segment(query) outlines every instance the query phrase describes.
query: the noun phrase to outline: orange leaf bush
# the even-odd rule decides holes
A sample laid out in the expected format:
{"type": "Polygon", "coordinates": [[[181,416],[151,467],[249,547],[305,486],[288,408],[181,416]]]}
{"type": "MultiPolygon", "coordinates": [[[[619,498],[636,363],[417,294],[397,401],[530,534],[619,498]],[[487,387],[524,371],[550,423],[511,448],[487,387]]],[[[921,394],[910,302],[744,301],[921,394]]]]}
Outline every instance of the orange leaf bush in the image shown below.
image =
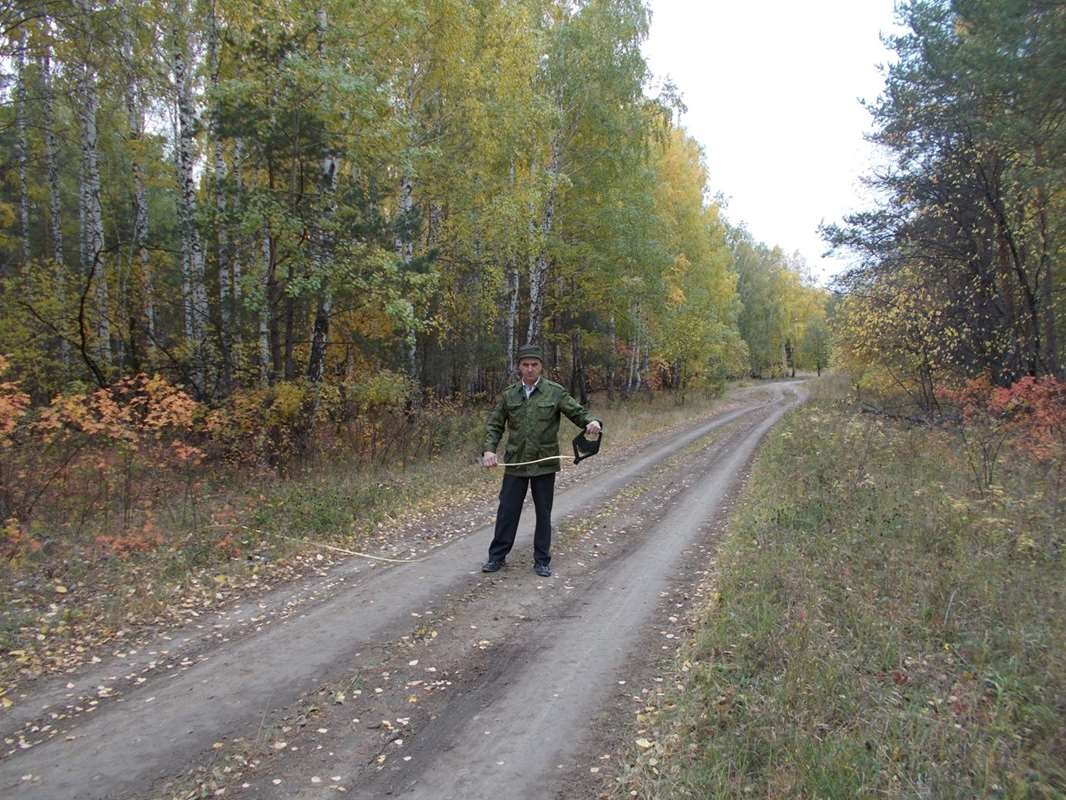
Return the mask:
{"type": "Polygon", "coordinates": [[[1027,376],[1006,387],[995,386],[987,374],[972,379],[954,388],[944,388],[938,391],[938,397],[956,407],[964,425],[980,425],[999,428],[1009,437],[1013,446],[1041,462],[1047,462],[1062,458],[1066,453],[1066,383],[1052,376],[1037,377],[1027,376]]]}
{"type": "MultiPolygon", "coordinates": [[[[30,397],[19,390],[17,381],[12,382],[0,382],[0,447],[10,447],[12,443],[11,437],[20,421],[25,415],[30,403],[30,397]]],[[[0,354],[0,377],[8,370],[10,362],[6,357],[0,354]]]]}
{"type": "Polygon", "coordinates": [[[1035,378],[1028,375],[1009,387],[993,389],[988,400],[989,410],[1006,421],[1008,428],[1018,436],[1017,445],[1028,452],[1036,459],[1044,462],[1063,457],[1066,446],[1066,383],[1053,377],[1035,378]]]}
{"type": "Polygon", "coordinates": [[[132,554],[149,551],[163,543],[164,539],[161,531],[156,527],[153,513],[148,513],[142,525],[138,528],[131,529],[117,535],[98,535],[95,539],[96,544],[121,558],[125,558],[132,554]]]}
{"type": "MultiPolygon", "coordinates": [[[[122,556],[152,548],[163,542],[151,516],[154,499],[171,495],[177,475],[188,484],[192,479],[191,471],[205,460],[205,409],[183,390],[157,375],[138,374],[123,378],[111,386],[81,394],[59,395],[43,408],[31,409],[29,398],[12,382],[0,383],[0,519],[6,519],[2,553],[9,563],[36,550],[30,546],[44,530],[43,543],[72,543],[69,534],[59,537],[60,531],[76,530],[100,514],[106,534],[88,539],[98,548],[122,556]]],[[[7,359],[0,357],[0,373],[9,366],[7,359]]]]}
{"type": "Polygon", "coordinates": [[[34,429],[44,443],[50,444],[60,437],[81,434],[99,438],[103,443],[139,445],[145,439],[159,439],[167,431],[192,432],[201,407],[193,398],[161,377],[139,374],[125,378],[107,389],[99,389],[86,396],[72,395],[56,397],[48,408],[42,410],[34,424],[34,429]]]}

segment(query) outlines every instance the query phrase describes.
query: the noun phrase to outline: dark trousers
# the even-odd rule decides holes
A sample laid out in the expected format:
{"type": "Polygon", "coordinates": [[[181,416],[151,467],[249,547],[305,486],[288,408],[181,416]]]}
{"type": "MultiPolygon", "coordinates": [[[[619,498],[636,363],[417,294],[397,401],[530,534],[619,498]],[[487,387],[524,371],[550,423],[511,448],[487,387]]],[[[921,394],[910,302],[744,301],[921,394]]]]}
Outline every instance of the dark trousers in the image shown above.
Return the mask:
{"type": "Polygon", "coordinates": [[[499,497],[499,505],[496,520],[494,536],[489,549],[489,560],[504,560],[514,543],[527,488],[531,488],[536,515],[536,522],[534,538],[534,556],[536,563],[547,565],[550,561],[551,529],[551,514],[556,473],[530,477],[526,476],[504,475],[499,497]]]}

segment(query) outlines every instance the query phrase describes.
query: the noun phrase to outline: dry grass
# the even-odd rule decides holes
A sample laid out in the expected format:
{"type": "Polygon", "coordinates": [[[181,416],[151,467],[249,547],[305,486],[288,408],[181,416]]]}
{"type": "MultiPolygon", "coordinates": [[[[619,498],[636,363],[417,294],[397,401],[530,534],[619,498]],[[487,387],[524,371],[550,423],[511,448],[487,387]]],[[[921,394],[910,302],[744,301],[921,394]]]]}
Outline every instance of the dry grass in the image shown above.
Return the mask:
{"type": "Polygon", "coordinates": [[[768,438],[722,549],[714,603],[680,658],[677,677],[683,689],[666,698],[645,723],[654,745],[632,753],[618,796],[665,798],[1066,798],[1066,593],[1063,581],[1062,508],[1044,470],[1020,457],[1005,458],[999,485],[979,492],[955,437],[946,432],[910,427],[855,412],[836,391],[822,389],[807,405],[789,416],[768,438]]]}

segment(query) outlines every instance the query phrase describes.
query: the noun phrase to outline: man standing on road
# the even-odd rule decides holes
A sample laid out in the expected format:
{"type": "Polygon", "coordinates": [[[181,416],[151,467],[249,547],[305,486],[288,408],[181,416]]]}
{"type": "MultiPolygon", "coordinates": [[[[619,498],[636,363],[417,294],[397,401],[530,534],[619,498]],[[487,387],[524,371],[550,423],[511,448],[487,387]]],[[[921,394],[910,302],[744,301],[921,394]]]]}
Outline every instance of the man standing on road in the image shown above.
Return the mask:
{"type": "MultiPolygon", "coordinates": [[[[560,415],[564,414],[589,435],[599,435],[602,426],[562,386],[543,377],[543,353],[537,345],[525,345],[518,350],[520,381],[505,389],[489,418],[483,450],[483,466],[490,468],[498,465],[496,450],[505,428],[509,431],[504,463],[526,462],[559,455],[558,434],[560,415]]],[[[538,576],[550,577],[551,514],[555,477],[560,468],[560,458],[549,458],[538,463],[506,467],[500,492],[494,535],[482,572],[495,572],[502,568],[514,542],[527,489],[531,488],[536,514],[534,542],[534,570],[538,576]]]]}

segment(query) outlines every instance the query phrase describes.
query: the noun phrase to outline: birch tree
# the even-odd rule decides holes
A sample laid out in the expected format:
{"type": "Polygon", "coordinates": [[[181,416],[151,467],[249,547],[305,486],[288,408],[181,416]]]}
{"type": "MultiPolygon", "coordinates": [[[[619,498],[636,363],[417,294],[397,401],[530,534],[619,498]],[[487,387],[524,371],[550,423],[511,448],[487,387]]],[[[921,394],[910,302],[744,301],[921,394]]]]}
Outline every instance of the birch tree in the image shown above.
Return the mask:
{"type": "Polygon", "coordinates": [[[55,113],[54,79],[52,73],[51,42],[47,42],[42,45],[42,51],[39,58],[42,106],[42,120],[45,168],[48,191],[49,207],[49,239],[51,250],[51,257],[58,267],[57,275],[62,276],[62,265],[64,261],[64,250],[62,228],[62,201],[60,192],[57,137],[55,113]]]}
{"type": "MultiPolygon", "coordinates": [[[[316,387],[311,408],[308,416],[308,429],[313,428],[320,394],[317,388],[323,377],[333,299],[332,295],[330,270],[335,256],[334,245],[333,219],[336,213],[336,193],[339,165],[339,159],[327,141],[326,151],[321,155],[321,173],[319,177],[319,186],[321,215],[315,225],[313,258],[315,272],[318,278],[317,300],[307,374],[309,381],[316,387]]],[[[316,31],[318,58],[321,66],[325,59],[325,41],[328,23],[326,10],[320,7],[316,11],[316,31]]]]}
{"type": "MultiPolygon", "coordinates": [[[[79,99],[78,110],[80,129],[81,170],[79,181],[80,261],[86,285],[95,287],[96,313],[95,350],[103,368],[97,372],[98,381],[111,367],[110,317],[107,262],[105,257],[104,226],[98,158],[98,142],[97,119],[99,103],[96,68],[89,53],[82,52],[82,63],[76,66],[79,99]]],[[[82,37],[80,44],[82,48],[92,48],[95,40],[92,16],[96,9],[89,0],[76,0],[79,13],[74,32],[82,37]]],[[[88,358],[86,311],[83,302],[80,315],[83,358],[88,358]]]]}
{"type": "Polygon", "coordinates": [[[146,348],[152,348],[156,337],[154,304],[149,251],[149,211],[143,164],[143,142],[145,122],[144,107],[134,45],[134,26],[127,7],[123,7],[122,17],[124,25],[122,45],[125,79],[124,97],[127,116],[127,144],[130,156],[132,223],[131,285],[136,288],[129,312],[135,324],[131,325],[131,347],[136,355],[139,345],[138,338],[143,335],[146,348]]]}
{"type": "Polygon", "coordinates": [[[214,192],[214,225],[217,243],[216,255],[218,270],[219,298],[219,340],[221,356],[221,393],[226,396],[231,390],[233,378],[233,318],[236,308],[235,296],[237,282],[233,267],[233,254],[231,250],[226,195],[227,169],[220,132],[217,99],[220,83],[220,67],[221,63],[217,0],[209,0],[207,27],[207,64],[212,97],[216,107],[210,115],[210,135],[212,146],[212,180],[214,192]]]}
{"type": "Polygon", "coordinates": [[[31,257],[30,236],[30,207],[28,172],[28,160],[29,144],[27,130],[27,101],[26,78],[27,50],[27,34],[24,27],[18,39],[16,55],[15,115],[16,119],[16,153],[19,193],[20,260],[24,267],[28,265],[31,257]]]}
{"type": "Polygon", "coordinates": [[[195,135],[196,113],[192,89],[192,37],[189,29],[187,0],[173,0],[171,8],[171,54],[177,114],[177,136],[176,149],[179,185],[178,208],[181,242],[181,260],[183,272],[183,303],[186,337],[192,347],[197,389],[204,393],[206,376],[205,329],[209,316],[204,276],[204,256],[197,218],[197,187],[194,179],[195,135]]]}

